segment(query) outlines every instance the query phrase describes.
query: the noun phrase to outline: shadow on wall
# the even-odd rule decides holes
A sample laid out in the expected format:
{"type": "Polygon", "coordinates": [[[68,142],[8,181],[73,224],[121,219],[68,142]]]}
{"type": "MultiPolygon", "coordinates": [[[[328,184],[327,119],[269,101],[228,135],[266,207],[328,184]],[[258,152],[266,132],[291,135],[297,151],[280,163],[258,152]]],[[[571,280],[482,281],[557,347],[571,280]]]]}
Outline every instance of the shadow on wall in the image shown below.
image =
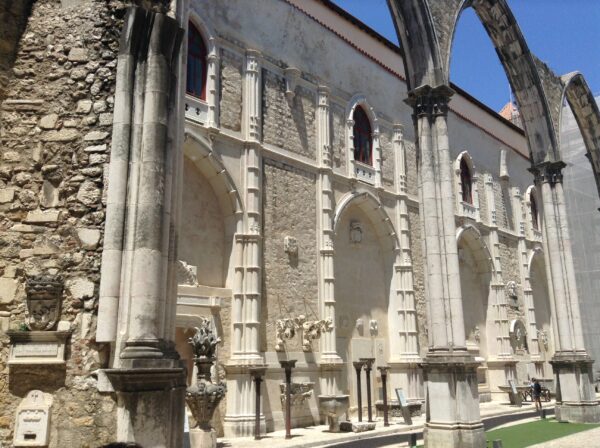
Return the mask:
{"type": "Polygon", "coordinates": [[[33,0],[5,0],[0,2],[0,102],[6,97],[6,90],[10,78],[14,75],[12,69],[17,53],[21,37],[25,29],[31,10],[33,0]]]}

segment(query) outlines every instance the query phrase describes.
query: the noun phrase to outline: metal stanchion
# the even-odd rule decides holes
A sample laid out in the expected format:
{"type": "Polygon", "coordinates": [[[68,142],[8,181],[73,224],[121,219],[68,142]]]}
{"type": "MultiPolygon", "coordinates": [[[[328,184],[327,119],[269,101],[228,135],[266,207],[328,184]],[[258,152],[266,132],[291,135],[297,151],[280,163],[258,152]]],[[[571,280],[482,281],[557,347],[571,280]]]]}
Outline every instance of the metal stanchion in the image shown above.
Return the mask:
{"type": "Polygon", "coordinates": [[[384,427],[389,427],[388,411],[387,390],[387,375],[389,368],[388,366],[380,366],[376,368],[380,371],[381,376],[383,393],[383,407],[384,427]]]}
{"type": "Polygon", "coordinates": [[[361,372],[364,362],[362,361],[354,361],[353,364],[356,370],[357,386],[357,391],[358,413],[358,421],[362,423],[362,404],[361,381],[361,372]]]}
{"type": "Polygon", "coordinates": [[[254,381],[255,387],[255,424],[254,439],[259,441],[260,437],[260,427],[261,391],[260,393],[262,378],[266,372],[266,367],[251,367],[249,370],[252,377],[254,381]]]}
{"type": "Polygon", "coordinates": [[[285,369],[286,385],[286,418],[285,422],[286,426],[286,439],[291,439],[291,378],[291,374],[292,370],[295,366],[296,360],[288,360],[286,361],[280,361],[280,366],[285,369]]]}
{"type": "Polygon", "coordinates": [[[359,359],[365,363],[366,379],[368,410],[368,422],[373,422],[372,415],[372,401],[371,390],[370,375],[375,358],[363,358],[359,359]]]}

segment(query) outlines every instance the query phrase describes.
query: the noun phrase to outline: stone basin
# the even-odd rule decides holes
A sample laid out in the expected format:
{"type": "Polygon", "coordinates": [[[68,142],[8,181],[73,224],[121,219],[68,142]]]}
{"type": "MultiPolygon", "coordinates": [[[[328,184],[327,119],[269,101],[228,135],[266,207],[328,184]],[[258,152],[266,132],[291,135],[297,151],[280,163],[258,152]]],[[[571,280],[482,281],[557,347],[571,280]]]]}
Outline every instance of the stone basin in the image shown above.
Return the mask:
{"type": "Polygon", "coordinates": [[[319,407],[323,415],[324,413],[327,417],[330,432],[340,432],[339,418],[348,411],[349,405],[349,395],[318,395],[319,407]]]}

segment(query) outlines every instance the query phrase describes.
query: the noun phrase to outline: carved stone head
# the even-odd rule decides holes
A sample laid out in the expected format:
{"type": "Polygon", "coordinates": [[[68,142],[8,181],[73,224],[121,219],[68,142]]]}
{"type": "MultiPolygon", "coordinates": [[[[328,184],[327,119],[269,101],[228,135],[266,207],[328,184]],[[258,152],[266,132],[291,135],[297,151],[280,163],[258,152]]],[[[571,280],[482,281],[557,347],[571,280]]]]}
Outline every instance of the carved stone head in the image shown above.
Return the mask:
{"type": "Polygon", "coordinates": [[[60,317],[63,287],[63,281],[61,277],[49,275],[31,276],[26,281],[26,299],[28,314],[26,324],[30,331],[44,331],[53,329],[60,317]]]}

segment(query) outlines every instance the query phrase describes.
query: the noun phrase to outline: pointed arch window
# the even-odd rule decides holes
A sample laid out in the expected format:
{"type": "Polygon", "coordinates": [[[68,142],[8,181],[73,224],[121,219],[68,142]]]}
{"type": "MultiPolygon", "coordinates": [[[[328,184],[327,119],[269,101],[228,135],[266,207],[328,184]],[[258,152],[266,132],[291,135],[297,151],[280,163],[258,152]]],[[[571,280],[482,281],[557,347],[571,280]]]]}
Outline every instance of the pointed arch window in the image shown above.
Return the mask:
{"type": "Polygon", "coordinates": [[[532,224],[533,229],[538,230],[539,230],[538,207],[533,190],[530,194],[530,208],[532,224]]]}
{"type": "Polygon", "coordinates": [[[365,111],[361,106],[357,106],[353,113],[353,122],[354,120],[353,130],[354,160],[368,165],[372,165],[372,153],[373,143],[371,123],[365,111]]]}
{"type": "Polygon", "coordinates": [[[467,162],[463,156],[460,162],[460,177],[461,187],[462,201],[469,204],[473,204],[472,183],[472,174],[467,162]]]}
{"type": "Polygon", "coordinates": [[[191,21],[189,22],[188,33],[188,45],[187,72],[186,93],[206,101],[207,56],[207,51],[206,46],[201,34],[191,21]]]}

